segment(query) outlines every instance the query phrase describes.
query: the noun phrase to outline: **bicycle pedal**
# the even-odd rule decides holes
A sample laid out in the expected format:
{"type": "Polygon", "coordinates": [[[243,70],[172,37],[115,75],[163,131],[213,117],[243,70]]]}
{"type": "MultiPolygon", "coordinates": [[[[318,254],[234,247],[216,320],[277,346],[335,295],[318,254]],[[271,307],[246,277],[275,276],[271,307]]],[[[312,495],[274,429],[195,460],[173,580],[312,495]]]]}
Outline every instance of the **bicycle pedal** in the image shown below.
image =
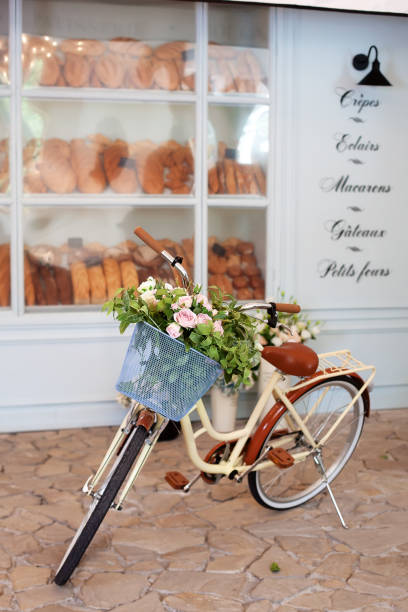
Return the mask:
{"type": "Polygon", "coordinates": [[[271,461],[280,468],[283,469],[290,467],[294,464],[294,459],[292,455],[282,448],[275,448],[268,452],[267,457],[271,461]]]}
{"type": "Polygon", "coordinates": [[[184,475],[179,472],[175,471],[170,471],[172,472],[167,472],[165,475],[165,479],[167,482],[172,488],[180,490],[184,488],[189,482],[189,481],[184,475]]]}

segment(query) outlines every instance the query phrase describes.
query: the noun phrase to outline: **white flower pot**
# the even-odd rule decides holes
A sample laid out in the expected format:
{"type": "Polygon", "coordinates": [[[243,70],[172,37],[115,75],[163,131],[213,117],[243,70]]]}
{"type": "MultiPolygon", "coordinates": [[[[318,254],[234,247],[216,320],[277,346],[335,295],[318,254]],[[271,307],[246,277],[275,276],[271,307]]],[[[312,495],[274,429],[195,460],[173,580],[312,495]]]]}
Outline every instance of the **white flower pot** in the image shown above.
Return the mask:
{"type": "MultiPolygon", "coordinates": [[[[275,367],[264,359],[261,359],[258,382],[258,398],[262,393],[266,387],[269,383],[273,373],[277,370],[275,367]]],[[[276,401],[272,394],[271,394],[266,403],[263,411],[260,418],[262,420],[272,407],[276,401]]],[[[290,377],[286,375],[278,383],[281,389],[288,389],[290,386],[290,377]]]]}
{"type": "Polygon", "coordinates": [[[211,398],[211,406],[212,424],[215,430],[219,432],[229,432],[235,430],[235,424],[237,411],[239,392],[228,393],[224,393],[218,386],[214,385],[211,390],[210,394],[211,398]]]}

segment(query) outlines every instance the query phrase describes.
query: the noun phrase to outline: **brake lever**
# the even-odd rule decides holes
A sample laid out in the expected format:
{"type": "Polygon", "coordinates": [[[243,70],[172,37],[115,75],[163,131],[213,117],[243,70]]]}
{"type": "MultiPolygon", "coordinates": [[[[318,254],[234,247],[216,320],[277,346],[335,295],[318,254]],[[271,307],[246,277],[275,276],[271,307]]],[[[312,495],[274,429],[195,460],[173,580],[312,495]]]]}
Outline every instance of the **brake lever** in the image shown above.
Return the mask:
{"type": "Polygon", "coordinates": [[[276,309],[276,303],[272,302],[270,302],[270,308],[267,309],[268,316],[268,320],[267,322],[269,327],[276,328],[278,323],[278,317],[276,309]]]}

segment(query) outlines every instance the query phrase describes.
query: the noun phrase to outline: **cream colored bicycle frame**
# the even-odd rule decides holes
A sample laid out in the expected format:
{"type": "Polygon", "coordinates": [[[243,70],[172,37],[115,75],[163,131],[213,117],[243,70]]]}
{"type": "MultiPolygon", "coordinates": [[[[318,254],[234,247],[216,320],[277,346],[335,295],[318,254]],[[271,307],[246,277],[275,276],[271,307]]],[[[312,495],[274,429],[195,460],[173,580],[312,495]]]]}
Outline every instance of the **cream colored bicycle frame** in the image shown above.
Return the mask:
{"type": "MultiPolygon", "coordinates": [[[[295,463],[305,460],[314,450],[325,445],[336,429],[371,382],[375,374],[375,367],[366,365],[352,356],[349,350],[319,354],[319,365],[317,371],[322,373],[314,376],[312,380],[307,378],[301,379],[294,386],[284,390],[278,385],[283,373],[275,371],[252,411],[244,427],[228,433],[220,433],[213,428],[204,404],[201,399],[180,422],[186,445],[188,454],[193,464],[202,472],[227,476],[233,472],[238,474],[249,471],[270,468],[272,463],[268,460],[262,461],[252,467],[243,463],[242,452],[247,441],[255,430],[268,400],[272,393],[277,401],[281,401],[286,407],[285,419],[289,430],[302,431],[311,448],[300,452],[292,453],[295,463]],[[288,393],[324,380],[328,380],[336,376],[365,372],[369,375],[359,391],[341,413],[325,435],[316,443],[307,426],[308,421],[318,407],[328,389],[322,388],[322,392],[303,420],[299,415],[288,397],[288,393]],[[234,440],[234,446],[227,460],[223,460],[216,464],[206,462],[199,456],[196,441],[202,434],[207,434],[215,440],[226,443],[234,440]],[[196,411],[203,426],[194,432],[190,416],[196,411]]],[[[112,457],[124,439],[124,431],[132,415],[132,410],[125,418],[95,475],[90,478],[84,486],[83,491],[91,495],[112,457]]],[[[132,485],[148,457],[157,439],[152,433],[153,442],[145,444],[127,480],[116,506],[120,508],[132,485]]],[[[282,446],[287,440],[291,440],[294,434],[283,436],[269,442],[268,446],[272,448],[282,446]]],[[[157,415],[156,429],[163,424],[163,417],[157,415]]]]}

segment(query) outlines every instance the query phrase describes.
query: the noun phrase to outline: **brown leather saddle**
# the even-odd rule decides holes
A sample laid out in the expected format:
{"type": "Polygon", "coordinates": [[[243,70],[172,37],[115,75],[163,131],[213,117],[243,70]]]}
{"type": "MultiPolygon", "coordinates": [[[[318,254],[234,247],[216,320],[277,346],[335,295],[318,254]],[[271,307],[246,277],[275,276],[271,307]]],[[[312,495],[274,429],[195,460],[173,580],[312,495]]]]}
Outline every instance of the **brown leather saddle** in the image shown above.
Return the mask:
{"type": "Polygon", "coordinates": [[[307,346],[303,344],[295,342],[287,342],[278,347],[272,346],[265,346],[262,352],[262,358],[263,358],[285,374],[303,377],[312,375],[316,372],[319,362],[318,355],[311,349],[307,346]]]}

